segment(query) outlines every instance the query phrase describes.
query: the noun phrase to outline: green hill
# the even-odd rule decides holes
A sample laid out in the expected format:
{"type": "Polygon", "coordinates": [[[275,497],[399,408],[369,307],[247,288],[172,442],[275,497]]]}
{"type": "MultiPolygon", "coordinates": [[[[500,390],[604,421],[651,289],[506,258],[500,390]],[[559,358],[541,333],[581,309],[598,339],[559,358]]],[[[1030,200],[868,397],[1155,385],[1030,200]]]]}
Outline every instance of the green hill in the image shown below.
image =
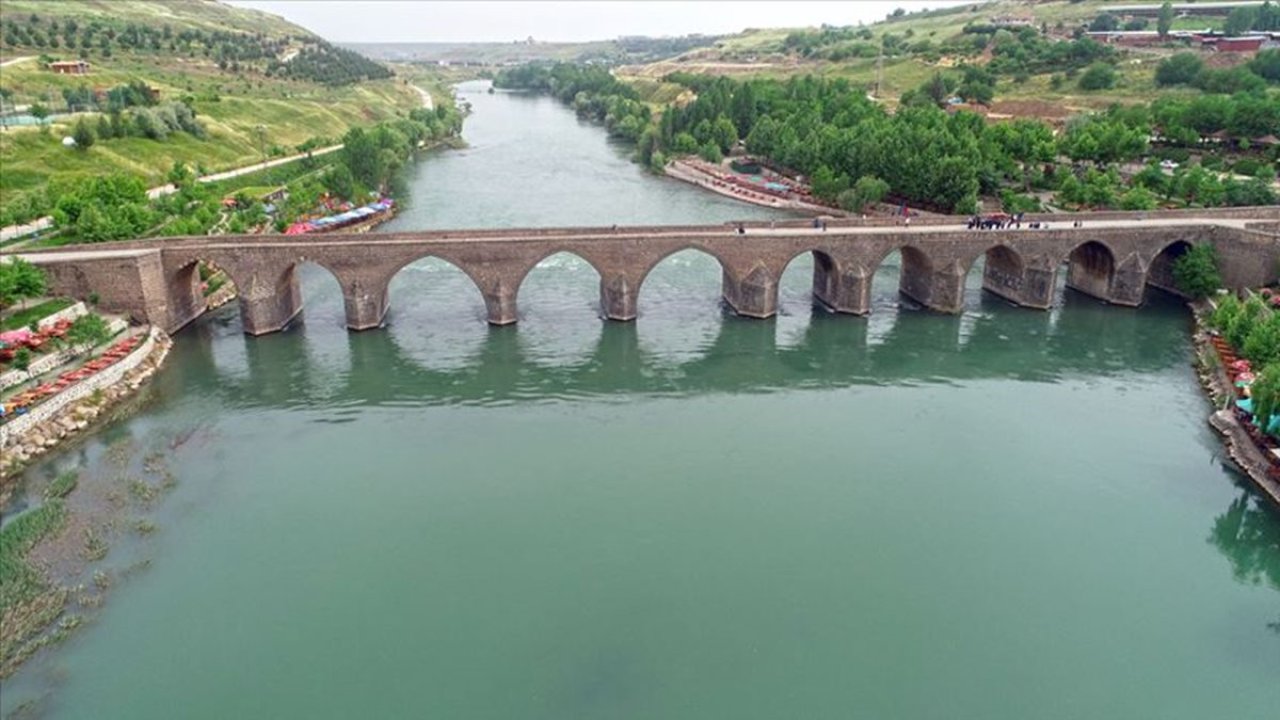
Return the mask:
{"type": "Polygon", "coordinates": [[[313,36],[310,32],[278,16],[260,11],[234,7],[211,0],[84,0],[51,2],[47,0],[6,0],[0,7],[0,17],[8,18],[35,15],[62,20],[73,19],[84,24],[93,20],[126,23],[131,22],[152,26],[170,25],[174,30],[191,29],[282,35],[313,36]]]}
{"type": "MultiPolygon", "coordinates": [[[[920,87],[938,73],[959,78],[958,67],[966,64],[990,68],[996,75],[994,113],[1059,119],[1076,110],[1105,107],[1111,103],[1149,101],[1159,94],[1195,92],[1183,89],[1157,88],[1153,76],[1160,61],[1177,51],[1172,47],[1130,48],[1093,48],[1081,33],[1108,24],[1097,20],[1101,14],[1113,15],[1116,29],[1156,29],[1155,20],[1108,13],[1109,8],[1132,3],[1061,0],[997,0],[928,11],[904,12],[871,24],[841,27],[752,29],[720,40],[711,47],[692,50],[672,59],[619,69],[620,76],[656,80],[675,72],[753,77],[786,77],[806,74],[847,78],[893,105],[903,93],[920,87]],[[1089,90],[1081,88],[1080,77],[1095,61],[1109,64],[1116,74],[1110,86],[1089,90]],[[1076,42],[1072,52],[1056,55],[1051,45],[1076,42]]],[[[1171,29],[1223,28],[1227,13],[1218,16],[1178,17],[1171,29]]],[[[1213,67],[1231,67],[1250,58],[1222,52],[1211,59],[1213,67]]]]}
{"type": "Polygon", "coordinates": [[[365,125],[404,114],[422,103],[418,92],[384,66],[347,49],[339,48],[276,16],[202,0],[86,0],[62,2],[7,0],[0,5],[0,60],[24,59],[0,67],[0,94],[7,123],[26,123],[0,132],[0,226],[43,214],[45,188],[54,177],[97,175],[119,169],[142,176],[149,185],[159,185],[175,161],[212,172],[250,164],[269,156],[289,154],[305,142],[328,143],[354,125],[365,125]],[[63,146],[62,142],[83,119],[97,139],[87,151],[63,146]],[[85,75],[56,74],[45,64],[50,61],[86,60],[91,70],[85,75]],[[32,110],[41,108],[53,113],[45,130],[33,126],[32,110]]]}

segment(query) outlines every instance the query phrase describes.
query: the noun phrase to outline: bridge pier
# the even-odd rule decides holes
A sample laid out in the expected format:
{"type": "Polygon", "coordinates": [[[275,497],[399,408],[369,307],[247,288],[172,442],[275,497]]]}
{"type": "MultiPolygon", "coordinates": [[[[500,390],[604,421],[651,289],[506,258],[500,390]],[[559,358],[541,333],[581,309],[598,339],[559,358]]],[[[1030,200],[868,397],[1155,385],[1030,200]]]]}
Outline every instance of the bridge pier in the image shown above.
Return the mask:
{"type": "Polygon", "coordinates": [[[358,331],[380,327],[384,320],[389,307],[387,288],[384,284],[381,290],[372,292],[365,290],[358,281],[351,286],[343,288],[344,304],[347,329],[358,331]]]}
{"type": "Polygon", "coordinates": [[[722,295],[725,301],[735,313],[741,316],[763,319],[776,315],[778,292],[776,279],[764,266],[757,266],[740,281],[726,270],[723,274],[722,295]]]}
{"type": "Polygon", "coordinates": [[[904,247],[901,252],[902,263],[899,286],[900,293],[932,311],[953,314],[962,312],[964,304],[964,287],[965,275],[963,269],[954,262],[939,270],[935,270],[930,259],[919,250],[912,247],[904,247]]]}
{"type": "Polygon", "coordinates": [[[515,292],[500,282],[496,288],[483,294],[487,310],[487,319],[489,324],[499,326],[514,324],[517,320],[517,306],[515,292]]]}
{"type": "Polygon", "coordinates": [[[983,288],[986,291],[1022,307],[1041,309],[1049,309],[1053,302],[1055,273],[1051,270],[1030,267],[1013,269],[1002,267],[989,259],[984,269],[983,288]]]}
{"type": "Polygon", "coordinates": [[[1144,300],[1146,283],[1146,273],[1137,264],[1136,257],[1120,266],[1113,275],[1108,302],[1115,304],[1133,307],[1141,306],[1144,300]]]}
{"type": "Polygon", "coordinates": [[[834,268],[826,268],[820,263],[813,263],[813,296],[820,302],[838,313],[846,313],[852,315],[866,315],[872,311],[872,276],[853,273],[842,273],[834,268]]]}
{"type": "Polygon", "coordinates": [[[277,275],[269,270],[251,274],[246,287],[237,287],[244,333],[256,336],[283,330],[303,309],[301,290],[292,266],[277,275]]]}
{"type": "Polygon", "coordinates": [[[600,288],[601,296],[601,312],[606,319],[620,321],[630,321],[636,318],[638,285],[625,275],[613,275],[608,277],[602,276],[600,288]]]}
{"type": "Polygon", "coordinates": [[[835,312],[859,315],[867,315],[870,311],[870,300],[872,279],[871,275],[852,272],[841,272],[835,264],[820,255],[815,258],[813,282],[813,295],[821,303],[835,312]]]}

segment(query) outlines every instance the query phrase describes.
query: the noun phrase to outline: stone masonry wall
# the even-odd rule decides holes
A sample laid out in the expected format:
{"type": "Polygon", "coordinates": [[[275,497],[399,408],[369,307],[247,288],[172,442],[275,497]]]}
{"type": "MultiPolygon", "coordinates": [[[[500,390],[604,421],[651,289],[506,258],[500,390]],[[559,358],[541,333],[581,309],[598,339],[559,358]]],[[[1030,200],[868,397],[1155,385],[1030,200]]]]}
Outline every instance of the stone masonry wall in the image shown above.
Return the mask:
{"type": "Polygon", "coordinates": [[[106,388],[118,382],[130,371],[138,367],[151,354],[160,338],[167,338],[160,329],[153,327],[149,330],[147,339],[131,353],[116,363],[41,403],[32,410],[0,426],[0,450],[7,447],[33,428],[50,420],[69,404],[88,396],[97,390],[106,388]]]}

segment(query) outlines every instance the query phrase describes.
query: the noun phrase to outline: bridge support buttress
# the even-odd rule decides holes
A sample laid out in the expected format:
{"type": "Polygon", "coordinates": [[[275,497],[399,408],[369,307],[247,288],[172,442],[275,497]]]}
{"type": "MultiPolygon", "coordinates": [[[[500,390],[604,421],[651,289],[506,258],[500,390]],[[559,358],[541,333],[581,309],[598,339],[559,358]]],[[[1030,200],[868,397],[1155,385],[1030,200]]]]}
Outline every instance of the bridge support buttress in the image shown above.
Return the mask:
{"type": "Polygon", "coordinates": [[[726,270],[723,274],[722,289],[722,297],[732,310],[740,316],[762,319],[772,317],[776,314],[778,293],[776,278],[763,266],[757,266],[740,281],[726,270]]]}
{"type": "Polygon", "coordinates": [[[842,271],[834,264],[820,257],[814,262],[813,295],[818,301],[835,312],[858,315],[867,315],[870,311],[870,301],[872,278],[870,274],[848,271],[842,271]]]}
{"type": "Polygon", "coordinates": [[[630,321],[636,318],[636,304],[638,285],[625,275],[615,275],[607,277],[602,276],[600,288],[601,296],[601,313],[606,319],[618,321],[630,321]]]}
{"type": "Polygon", "coordinates": [[[343,289],[344,304],[347,329],[359,331],[376,328],[382,325],[389,307],[387,287],[385,284],[378,290],[365,287],[358,281],[343,289]]]}
{"type": "Polygon", "coordinates": [[[257,336],[282,330],[304,309],[300,289],[293,267],[289,267],[278,275],[270,270],[254,273],[248,278],[247,287],[237,287],[244,333],[257,336]]]}

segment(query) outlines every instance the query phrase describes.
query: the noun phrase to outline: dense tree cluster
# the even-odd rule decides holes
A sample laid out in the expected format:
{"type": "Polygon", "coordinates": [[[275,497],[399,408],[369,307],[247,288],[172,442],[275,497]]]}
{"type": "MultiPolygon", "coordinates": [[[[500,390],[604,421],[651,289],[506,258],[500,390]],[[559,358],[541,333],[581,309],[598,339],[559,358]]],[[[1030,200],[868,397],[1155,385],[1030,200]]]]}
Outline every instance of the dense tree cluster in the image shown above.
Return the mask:
{"type": "Polygon", "coordinates": [[[140,178],[122,173],[113,173],[108,175],[70,180],[55,180],[50,184],[49,195],[57,198],[52,214],[56,228],[71,228],[78,238],[86,242],[99,242],[131,238],[142,235],[155,220],[155,215],[149,206],[145,186],[140,178]]]}
{"type": "Polygon", "coordinates": [[[366,80],[386,79],[394,75],[388,68],[353,51],[321,42],[306,48],[287,62],[273,59],[267,63],[266,74],[294,79],[308,80],[329,85],[344,85],[366,80]]]}
{"type": "Polygon", "coordinates": [[[498,88],[525,89],[548,93],[563,102],[572,105],[579,116],[586,117],[605,124],[610,133],[634,142],[639,140],[640,136],[651,120],[650,110],[638,97],[634,89],[618,80],[604,67],[593,65],[531,63],[499,72],[493,82],[498,88]]]}
{"type": "MultiPolygon", "coordinates": [[[[1069,40],[1056,40],[1045,37],[1034,28],[1024,27],[1015,30],[1005,29],[994,29],[988,34],[980,34],[980,37],[988,37],[992,55],[989,68],[992,72],[1003,75],[1036,74],[1051,72],[1061,72],[1084,68],[1099,62],[1115,62],[1116,52],[1114,48],[1087,37],[1069,40]]],[[[973,28],[967,28],[966,32],[973,32],[973,28]]]]}
{"type": "Polygon", "coordinates": [[[1199,54],[1191,52],[1180,52],[1164,60],[1158,65],[1155,77],[1156,83],[1161,86],[1190,85],[1209,93],[1259,92],[1269,84],[1280,83],[1280,49],[1268,49],[1258,53],[1249,63],[1229,68],[1207,68],[1199,54]]]}
{"type": "Polygon", "coordinates": [[[748,152],[778,166],[808,177],[815,196],[846,207],[863,207],[874,194],[941,211],[972,212],[981,196],[1000,195],[1010,208],[1033,209],[1040,204],[1032,197],[1011,192],[1009,188],[1057,190],[1059,202],[1075,206],[1142,210],[1167,202],[1206,206],[1270,204],[1276,201],[1268,182],[1271,165],[1258,160],[1248,169],[1258,176],[1244,183],[1196,164],[1167,174],[1156,162],[1128,182],[1116,168],[1148,156],[1153,133],[1195,146],[1222,129],[1246,138],[1280,127],[1280,103],[1274,92],[1161,99],[1148,106],[1115,106],[1105,112],[1076,118],[1058,138],[1047,125],[1030,119],[989,125],[978,115],[963,111],[950,114],[937,107],[954,94],[979,103],[987,100],[994,78],[988,70],[973,65],[937,75],[920,88],[907,93],[893,115],[866,98],[863,89],[844,80],[797,77],[786,80],[746,80],[676,73],[665,78],[693,90],[697,100],[682,107],[668,106],[653,124],[632,90],[601,68],[561,65],[529,65],[502,73],[501,85],[547,91],[591,116],[619,127],[618,117],[635,117],[638,125],[627,121],[625,136],[636,139],[638,160],[659,168],[671,155],[694,154],[717,163],[741,140],[748,152]],[[1074,168],[1059,167],[1061,156],[1077,163],[1074,168]]]}
{"type": "Polygon", "coordinates": [[[0,29],[0,39],[11,49],[35,49],[51,53],[61,51],[83,58],[100,57],[109,58],[117,51],[201,57],[216,62],[221,69],[233,72],[261,71],[267,74],[334,85],[350,84],[364,80],[392,77],[393,73],[386,67],[352,51],[309,36],[269,36],[265,34],[191,28],[175,30],[167,24],[153,25],[96,18],[85,22],[68,19],[44,18],[33,14],[24,20],[16,18],[6,19],[0,29]],[[293,49],[298,51],[287,63],[280,60],[293,49]]]}

